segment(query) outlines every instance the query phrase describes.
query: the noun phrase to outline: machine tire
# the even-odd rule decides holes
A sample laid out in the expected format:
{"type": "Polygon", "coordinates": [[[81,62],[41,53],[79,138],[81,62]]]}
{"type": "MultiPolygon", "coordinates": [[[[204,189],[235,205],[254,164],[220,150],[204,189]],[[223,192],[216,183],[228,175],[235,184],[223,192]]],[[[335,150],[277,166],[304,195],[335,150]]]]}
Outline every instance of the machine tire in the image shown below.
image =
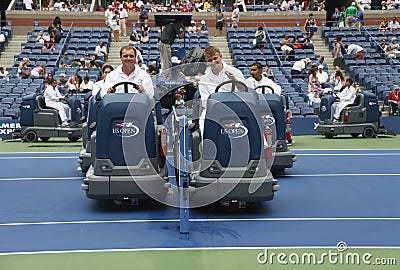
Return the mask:
{"type": "Polygon", "coordinates": [[[28,142],[36,142],[38,138],[36,132],[31,130],[32,131],[28,131],[25,135],[25,141],[28,142]]]}
{"type": "Polygon", "coordinates": [[[356,138],[361,134],[357,133],[351,133],[351,136],[354,138],[356,138]]]}
{"type": "Polygon", "coordinates": [[[80,136],[69,136],[68,138],[70,142],[75,142],[79,140],[80,138],[80,136]]]}
{"type": "Polygon", "coordinates": [[[334,136],[334,134],[327,133],[326,135],[325,133],[325,137],[329,139],[332,139],[334,136]]]}
{"type": "Polygon", "coordinates": [[[371,127],[366,127],[363,132],[363,137],[366,138],[374,138],[376,134],[374,129],[371,127]]]}
{"type": "Polygon", "coordinates": [[[51,138],[49,137],[40,137],[41,141],[46,142],[51,138]]]}

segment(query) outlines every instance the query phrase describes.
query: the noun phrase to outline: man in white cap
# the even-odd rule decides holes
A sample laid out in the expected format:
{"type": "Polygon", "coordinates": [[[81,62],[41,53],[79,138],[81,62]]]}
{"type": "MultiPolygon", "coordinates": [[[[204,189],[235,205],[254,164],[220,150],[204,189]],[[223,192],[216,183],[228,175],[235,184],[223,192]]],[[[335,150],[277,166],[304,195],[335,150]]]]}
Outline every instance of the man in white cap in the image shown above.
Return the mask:
{"type": "Polygon", "coordinates": [[[328,80],[329,82],[329,77],[327,73],[323,70],[324,68],[324,66],[319,64],[318,69],[316,76],[322,87],[325,88],[329,87],[328,80]]]}
{"type": "Polygon", "coordinates": [[[206,24],[206,21],[204,20],[201,21],[200,32],[203,33],[208,33],[208,28],[206,24]]]}
{"type": "Polygon", "coordinates": [[[346,22],[346,26],[348,27],[352,27],[356,25],[356,19],[358,11],[358,9],[355,2],[353,2],[352,1],[351,6],[348,7],[345,12],[346,22]]]}
{"type": "Polygon", "coordinates": [[[110,5],[109,4],[108,9],[105,10],[105,23],[108,28],[110,25],[111,20],[114,14],[113,7],[114,6],[110,5]]]}

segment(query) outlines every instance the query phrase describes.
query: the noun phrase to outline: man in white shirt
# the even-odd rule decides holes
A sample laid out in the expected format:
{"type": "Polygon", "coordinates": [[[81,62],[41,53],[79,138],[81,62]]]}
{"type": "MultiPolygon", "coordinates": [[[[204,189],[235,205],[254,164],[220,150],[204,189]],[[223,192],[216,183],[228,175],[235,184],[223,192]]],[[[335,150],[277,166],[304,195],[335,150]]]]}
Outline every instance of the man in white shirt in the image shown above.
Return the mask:
{"type": "Polygon", "coordinates": [[[237,4],[233,4],[233,9],[231,18],[232,20],[232,26],[236,31],[236,29],[238,26],[240,14],[239,14],[240,12],[238,6],[237,8],[237,4]]]}
{"type": "Polygon", "coordinates": [[[0,52],[3,52],[5,49],[5,43],[6,39],[4,34],[0,32],[0,52]]]}
{"type": "Polygon", "coordinates": [[[328,80],[329,82],[329,77],[327,73],[323,70],[324,66],[319,64],[318,69],[316,76],[322,87],[325,88],[329,87],[328,80]]]}
{"type": "Polygon", "coordinates": [[[389,22],[389,26],[390,30],[398,30],[400,29],[400,25],[398,21],[397,22],[396,17],[393,17],[392,21],[389,22]]]}
{"type": "Polygon", "coordinates": [[[23,4],[24,4],[26,10],[30,10],[34,9],[32,7],[33,1],[31,0],[23,0],[23,4]]]}
{"type": "Polygon", "coordinates": [[[120,22],[119,20],[120,28],[120,34],[121,34],[125,37],[127,36],[126,21],[128,17],[127,6],[125,2],[122,7],[121,5],[120,8],[120,22]]]}
{"type": "Polygon", "coordinates": [[[135,88],[131,85],[128,86],[128,92],[133,93],[139,93],[146,94],[152,101],[154,94],[154,90],[152,81],[150,75],[139,67],[136,63],[136,51],[134,47],[128,46],[123,46],[120,51],[120,57],[122,64],[110,73],[106,78],[101,90],[101,95],[102,97],[108,93],[124,93],[124,85],[118,86],[116,90],[111,87],[120,82],[132,82],[138,86],[135,88]]]}
{"type": "Polygon", "coordinates": [[[108,56],[107,47],[105,46],[103,41],[100,41],[99,45],[96,46],[94,54],[97,54],[98,56],[102,56],[105,62],[106,61],[107,61],[108,56]]]}
{"type": "Polygon", "coordinates": [[[308,58],[306,58],[295,62],[292,67],[291,71],[291,75],[297,76],[301,76],[302,72],[305,71],[306,71],[306,66],[312,61],[308,58]]]}
{"type": "Polygon", "coordinates": [[[50,79],[49,83],[44,92],[45,103],[47,107],[53,108],[57,110],[58,110],[58,112],[62,122],[62,126],[68,126],[68,121],[71,120],[71,108],[66,104],[61,102],[61,100],[65,100],[66,98],[67,97],[62,96],[58,89],[57,88],[57,81],[53,79],[50,79]]]}
{"type": "Polygon", "coordinates": [[[59,11],[62,7],[62,5],[65,3],[59,0],[56,0],[58,1],[54,3],[54,9],[55,11],[59,11]]]}
{"type": "MultiPolygon", "coordinates": [[[[208,66],[204,74],[201,78],[199,82],[199,90],[201,97],[201,103],[202,107],[206,108],[207,104],[207,100],[210,95],[215,92],[216,87],[222,83],[226,81],[233,80],[241,81],[247,85],[247,82],[244,77],[241,71],[237,69],[226,64],[222,59],[222,55],[218,47],[212,46],[208,46],[204,51],[205,60],[208,66]]],[[[203,131],[205,115],[207,114],[205,109],[202,112],[199,120],[199,124],[201,132],[203,131]]],[[[219,89],[219,92],[230,92],[232,85],[230,84],[226,84],[219,89]]],[[[236,86],[236,91],[241,91],[240,86],[236,86]]]]}
{"type": "Polygon", "coordinates": [[[113,16],[114,16],[113,6],[111,5],[109,5],[107,10],[105,10],[105,14],[104,12],[106,26],[109,27],[113,16]]]}
{"type": "MultiPolygon", "coordinates": [[[[260,63],[256,62],[251,65],[251,77],[250,77],[246,79],[248,85],[254,89],[259,93],[262,93],[262,88],[255,89],[258,87],[261,86],[270,86],[273,90],[273,94],[281,95],[282,90],[280,86],[267,77],[263,75],[262,65],[260,63]]],[[[267,87],[265,87],[264,91],[266,92],[264,93],[272,93],[271,89],[267,87]]]]}
{"type": "Polygon", "coordinates": [[[350,78],[348,78],[345,83],[345,87],[342,91],[338,93],[336,97],[336,101],[332,105],[332,112],[333,120],[334,122],[338,122],[340,118],[340,114],[343,109],[348,105],[354,103],[356,97],[356,93],[357,93],[354,87],[353,86],[353,80],[350,78]]]}

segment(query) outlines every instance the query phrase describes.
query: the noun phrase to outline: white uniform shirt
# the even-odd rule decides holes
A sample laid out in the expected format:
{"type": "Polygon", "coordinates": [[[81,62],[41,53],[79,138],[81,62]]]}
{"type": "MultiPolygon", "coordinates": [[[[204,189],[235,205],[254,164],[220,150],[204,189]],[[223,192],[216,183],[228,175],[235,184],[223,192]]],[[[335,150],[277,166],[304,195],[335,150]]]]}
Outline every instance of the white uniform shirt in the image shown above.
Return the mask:
{"type": "Polygon", "coordinates": [[[60,102],[60,98],[64,96],[59,92],[60,91],[56,88],[54,88],[50,85],[48,85],[45,90],[43,94],[45,101],[46,106],[51,107],[52,107],[53,104],[60,102]]]}
{"type": "MultiPolygon", "coordinates": [[[[269,86],[274,90],[274,94],[281,95],[282,90],[281,87],[270,79],[264,76],[263,75],[260,81],[257,81],[254,77],[250,77],[246,80],[248,85],[254,89],[259,86],[269,86]]],[[[265,88],[265,93],[272,93],[272,92],[269,88],[265,88]]],[[[256,92],[262,94],[262,88],[260,88],[256,90],[256,92]]]]}
{"type": "MultiPolygon", "coordinates": [[[[144,93],[151,99],[153,99],[154,93],[153,83],[149,74],[143,70],[137,65],[135,65],[135,69],[129,76],[125,74],[122,70],[122,64],[114,70],[108,74],[103,85],[101,89],[101,96],[103,97],[107,94],[107,90],[114,85],[120,82],[132,82],[136,84],[141,84],[144,89],[144,93]]],[[[128,93],[138,93],[138,90],[132,87],[132,85],[128,85],[128,93]]],[[[115,93],[124,93],[124,86],[122,85],[116,88],[115,93]]]]}
{"type": "MultiPolygon", "coordinates": [[[[225,72],[229,72],[233,74],[236,80],[238,80],[248,85],[241,71],[233,67],[228,66],[225,62],[221,62],[223,63],[223,69],[218,75],[214,75],[209,66],[207,68],[199,83],[199,89],[201,97],[203,107],[206,107],[206,103],[208,98],[210,94],[214,93],[217,86],[223,82],[231,80],[225,72]]],[[[231,84],[227,84],[219,89],[220,92],[230,92],[232,86],[231,84]]]]}
{"type": "Polygon", "coordinates": [[[353,103],[356,97],[356,91],[354,87],[352,86],[348,87],[345,87],[342,91],[337,94],[340,99],[340,103],[346,104],[345,106],[353,103]]]}

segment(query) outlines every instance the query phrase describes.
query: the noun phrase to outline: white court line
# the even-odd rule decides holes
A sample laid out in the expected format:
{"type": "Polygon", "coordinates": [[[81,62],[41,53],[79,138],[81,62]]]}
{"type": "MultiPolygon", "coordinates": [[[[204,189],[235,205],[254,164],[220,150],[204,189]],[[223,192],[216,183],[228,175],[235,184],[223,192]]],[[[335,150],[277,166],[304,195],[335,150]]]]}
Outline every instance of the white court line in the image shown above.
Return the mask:
{"type": "MultiPolygon", "coordinates": [[[[197,251],[206,250],[204,251],[213,250],[259,250],[263,251],[265,249],[274,250],[291,249],[289,250],[298,249],[332,249],[337,250],[337,246],[271,246],[253,247],[249,247],[243,246],[245,247],[194,247],[172,248],[153,248],[121,249],[101,249],[79,250],[68,250],[62,251],[58,250],[54,251],[41,251],[19,252],[6,252],[0,253],[0,256],[15,255],[54,254],[84,253],[93,253],[116,252],[131,252],[154,251],[197,251]]],[[[352,246],[349,248],[360,249],[400,249],[400,246],[352,246]]]]}
{"type": "Polygon", "coordinates": [[[0,181],[32,181],[49,180],[81,180],[85,177],[83,176],[81,177],[58,177],[44,178],[46,177],[40,178],[41,177],[37,178],[0,178],[0,181]]]}
{"type": "Polygon", "coordinates": [[[13,157],[0,157],[0,160],[10,160],[27,159],[77,159],[78,157],[78,155],[74,156],[31,156],[13,157]]]}
{"type": "MultiPolygon", "coordinates": [[[[207,218],[189,219],[190,222],[240,222],[247,221],[245,222],[254,221],[258,222],[260,221],[264,222],[265,221],[400,221],[400,217],[352,217],[344,218],[336,217],[338,218],[331,217],[333,218],[225,218],[207,218]]],[[[91,220],[83,221],[65,221],[43,222],[31,222],[9,223],[0,223],[0,227],[3,226],[21,226],[44,225],[66,225],[89,224],[110,224],[119,223],[117,224],[126,223],[146,223],[169,222],[179,222],[179,219],[140,219],[136,220],[97,220],[89,221],[91,220]]]]}
{"type": "Polygon", "coordinates": [[[366,174],[350,174],[352,173],[346,174],[347,173],[340,174],[336,173],[334,174],[285,174],[278,176],[281,177],[338,177],[357,176],[370,176],[374,177],[379,176],[383,177],[386,176],[400,176],[400,173],[382,174],[364,173],[366,174]]]}

